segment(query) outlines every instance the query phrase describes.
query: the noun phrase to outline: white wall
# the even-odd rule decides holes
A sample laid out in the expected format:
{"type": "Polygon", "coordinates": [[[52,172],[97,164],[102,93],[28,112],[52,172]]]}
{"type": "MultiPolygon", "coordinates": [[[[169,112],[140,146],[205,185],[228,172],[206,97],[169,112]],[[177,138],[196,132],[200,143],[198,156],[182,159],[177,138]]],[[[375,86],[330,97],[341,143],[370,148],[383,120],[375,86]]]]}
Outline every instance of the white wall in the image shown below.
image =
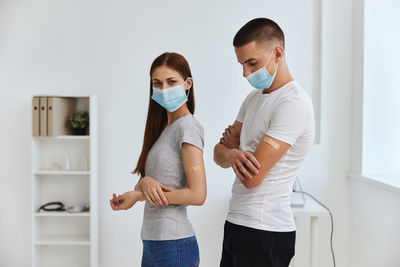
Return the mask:
{"type": "Polygon", "coordinates": [[[398,230],[400,223],[400,215],[399,211],[400,197],[400,190],[388,190],[387,188],[356,180],[350,183],[350,190],[351,194],[350,201],[350,262],[349,266],[354,267],[373,267],[377,266],[392,267],[396,267],[400,266],[400,257],[398,252],[400,245],[400,233],[398,230]]]}
{"type": "Polygon", "coordinates": [[[400,244],[400,234],[398,230],[400,223],[400,215],[398,211],[400,202],[400,190],[363,177],[374,175],[378,177],[384,175],[400,174],[399,156],[400,142],[398,138],[400,134],[400,127],[398,123],[400,114],[398,82],[400,82],[398,73],[400,58],[400,54],[398,50],[400,39],[398,33],[400,2],[393,0],[378,1],[368,0],[354,0],[354,25],[358,26],[354,35],[353,82],[353,135],[352,178],[349,188],[350,195],[349,224],[350,251],[349,266],[354,267],[371,267],[376,266],[395,267],[400,266],[400,258],[398,251],[400,244]]]}
{"type": "Polygon", "coordinates": [[[400,68],[400,53],[397,48],[400,47],[400,36],[398,33],[398,28],[400,24],[400,5],[399,1],[393,0],[386,0],[378,2],[373,0],[367,0],[365,3],[365,26],[364,30],[365,34],[364,71],[364,124],[363,163],[363,174],[400,174],[400,168],[399,160],[400,156],[400,126],[399,122],[400,106],[399,104],[400,94],[399,86],[400,82],[400,75],[397,73],[400,68]]]}
{"type": "MultiPolygon", "coordinates": [[[[0,201],[5,204],[0,206],[0,266],[30,266],[30,215],[29,146],[30,94],[97,94],[99,107],[99,154],[100,260],[101,266],[126,265],[137,266],[140,261],[141,245],[139,234],[142,217],[142,206],[138,206],[127,212],[114,213],[109,207],[107,200],[113,192],[125,191],[134,184],[137,178],[129,174],[135,164],[140,151],[148,96],[148,70],[154,57],[165,51],[177,51],[186,56],[192,68],[197,102],[197,116],[204,126],[206,138],[205,158],[208,178],[208,198],[205,206],[189,208],[189,214],[199,237],[202,266],[216,266],[221,252],[222,232],[233,176],[231,171],[218,168],[212,161],[212,148],[225,126],[233,121],[242,100],[251,89],[243,77],[231,45],[233,36],[240,26],[252,18],[260,16],[270,17],[278,22],[287,34],[287,56],[294,75],[309,91],[312,53],[311,30],[314,1],[250,1],[243,2],[223,1],[147,1],[140,4],[132,1],[19,1],[0,1],[0,114],[2,125],[0,135],[1,188],[0,201]]],[[[306,162],[301,178],[305,190],[313,193],[333,210],[336,224],[334,242],[338,266],[347,266],[348,205],[346,172],[349,168],[350,146],[351,50],[351,1],[324,1],[322,8],[322,37],[321,144],[314,146],[306,162]]],[[[322,229],[320,256],[324,266],[331,264],[328,245],[329,227],[322,229]]]]}

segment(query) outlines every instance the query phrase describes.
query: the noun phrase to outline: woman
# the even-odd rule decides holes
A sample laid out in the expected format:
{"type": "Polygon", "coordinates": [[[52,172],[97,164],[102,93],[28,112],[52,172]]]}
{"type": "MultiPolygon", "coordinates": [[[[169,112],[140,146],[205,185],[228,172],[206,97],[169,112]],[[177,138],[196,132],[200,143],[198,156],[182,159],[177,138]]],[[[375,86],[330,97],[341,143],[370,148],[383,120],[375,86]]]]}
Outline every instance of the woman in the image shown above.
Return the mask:
{"type": "Polygon", "coordinates": [[[197,241],[192,226],[187,217],[186,210],[186,205],[202,205],[206,197],[206,179],[203,160],[203,128],[193,115],[195,107],[192,76],[188,63],[184,57],[176,53],[164,53],[155,59],[150,69],[150,100],[142,150],[136,169],[131,173],[138,173],[141,177],[134,190],[125,193],[117,197],[114,193],[110,203],[114,210],[123,210],[131,208],[136,202],[146,200],[141,235],[143,246],[142,267],[153,266],[199,266],[199,253],[197,241]]]}

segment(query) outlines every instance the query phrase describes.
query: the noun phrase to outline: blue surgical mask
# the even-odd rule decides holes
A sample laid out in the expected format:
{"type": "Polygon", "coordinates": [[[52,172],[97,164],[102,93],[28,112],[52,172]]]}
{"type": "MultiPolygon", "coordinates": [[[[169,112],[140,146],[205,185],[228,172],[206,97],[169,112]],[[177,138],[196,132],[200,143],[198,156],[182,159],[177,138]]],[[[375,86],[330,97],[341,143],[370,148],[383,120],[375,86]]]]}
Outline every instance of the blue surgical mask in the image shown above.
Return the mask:
{"type": "Polygon", "coordinates": [[[261,89],[270,88],[276,75],[277,68],[278,66],[278,62],[277,64],[273,75],[270,75],[270,74],[266,68],[266,66],[275,50],[273,50],[266,63],[264,66],[250,74],[250,75],[246,76],[246,78],[253,87],[257,89],[261,89]]]}
{"type": "Polygon", "coordinates": [[[163,107],[168,111],[170,112],[174,112],[175,111],[185,103],[188,99],[188,95],[186,95],[184,88],[184,82],[183,84],[176,86],[164,89],[153,88],[153,92],[151,98],[163,107]]]}

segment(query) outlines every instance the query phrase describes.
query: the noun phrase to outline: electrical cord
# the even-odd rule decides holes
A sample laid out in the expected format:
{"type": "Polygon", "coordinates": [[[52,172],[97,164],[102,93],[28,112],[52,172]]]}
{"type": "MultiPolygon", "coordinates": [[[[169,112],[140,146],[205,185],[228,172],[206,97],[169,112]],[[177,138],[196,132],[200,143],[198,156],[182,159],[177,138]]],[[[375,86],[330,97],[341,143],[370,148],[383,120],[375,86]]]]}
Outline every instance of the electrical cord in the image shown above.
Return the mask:
{"type": "Polygon", "coordinates": [[[90,206],[87,204],[83,204],[70,206],[66,208],[65,209],[65,205],[61,202],[58,201],[54,202],[50,202],[43,205],[36,211],[39,212],[42,210],[50,212],[61,212],[66,211],[70,213],[74,213],[89,212],[90,210],[90,206]]]}
{"type": "Polygon", "coordinates": [[[66,210],[64,204],[62,202],[58,202],[58,201],[56,202],[50,202],[43,205],[39,208],[37,212],[40,212],[41,210],[48,211],[64,211],[66,210]],[[56,207],[51,207],[54,206],[56,207]]]}
{"type": "Polygon", "coordinates": [[[331,254],[332,254],[333,266],[336,267],[336,263],[335,256],[333,248],[333,238],[334,226],[334,222],[332,213],[329,208],[322,203],[318,200],[312,195],[311,194],[304,191],[303,190],[299,180],[299,184],[300,190],[293,190],[293,192],[300,193],[304,194],[310,197],[319,204],[327,210],[330,216],[331,224],[330,244],[331,254]]]}

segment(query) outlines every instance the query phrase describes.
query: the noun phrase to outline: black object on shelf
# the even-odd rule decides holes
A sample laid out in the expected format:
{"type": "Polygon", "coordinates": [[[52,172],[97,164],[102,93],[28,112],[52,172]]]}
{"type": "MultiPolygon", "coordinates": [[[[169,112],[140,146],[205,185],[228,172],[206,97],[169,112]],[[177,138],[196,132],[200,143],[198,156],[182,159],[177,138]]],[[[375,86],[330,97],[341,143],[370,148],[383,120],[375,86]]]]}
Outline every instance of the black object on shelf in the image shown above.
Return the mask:
{"type": "Polygon", "coordinates": [[[64,204],[61,202],[50,202],[41,206],[38,210],[39,213],[41,210],[48,211],[66,211],[64,204]]]}

